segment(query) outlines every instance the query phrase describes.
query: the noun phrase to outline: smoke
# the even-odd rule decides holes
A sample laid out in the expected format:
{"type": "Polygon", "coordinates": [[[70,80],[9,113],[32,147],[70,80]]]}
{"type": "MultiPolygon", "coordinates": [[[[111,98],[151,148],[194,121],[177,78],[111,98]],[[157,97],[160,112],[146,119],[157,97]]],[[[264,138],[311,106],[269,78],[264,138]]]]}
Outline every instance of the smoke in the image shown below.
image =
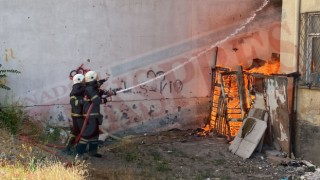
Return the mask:
{"type": "Polygon", "coordinates": [[[136,85],[132,86],[128,88],[117,91],[117,93],[121,93],[139,87],[143,85],[145,85],[158,79],[162,79],[162,78],[170,73],[171,73],[191,62],[198,59],[198,57],[202,56],[203,55],[212,50],[219,45],[225,42],[236,35],[247,27],[247,25],[253,21],[256,17],[258,12],[259,12],[265,8],[268,4],[270,0],[264,0],[261,6],[260,6],[251,13],[252,15],[248,18],[246,20],[240,27],[236,29],[231,33],[227,36],[219,41],[218,41],[211,45],[207,48],[203,50],[197,54],[189,58],[188,60],[172,69],[168,71],[161,75],[149,80],[136,85]]]}

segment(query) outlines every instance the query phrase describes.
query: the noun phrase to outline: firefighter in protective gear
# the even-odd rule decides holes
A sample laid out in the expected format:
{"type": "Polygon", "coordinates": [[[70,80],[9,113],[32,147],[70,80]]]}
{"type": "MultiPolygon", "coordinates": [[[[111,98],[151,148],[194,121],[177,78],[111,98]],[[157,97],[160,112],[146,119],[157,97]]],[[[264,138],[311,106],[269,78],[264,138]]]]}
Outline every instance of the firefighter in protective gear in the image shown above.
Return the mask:
{"type": "Polygon", "coordinates": [[[101,157],[102,155],[97,153],[99,140],[98,142],[99,132],[99,125],[101,125],[103,117],[100,113],[100,104],[106,102],[106,100],[102,99],[100,95],[100,91],[99,89],[102,84],[107,80],[105,79],[98,81],[98,76],[96,72],[94,71],[90,71],[85,74],[85,84],[86,86],[84,94],[85,95],[84,102],[83,114],[84,116],[88,116],[88,121],[79,143],[77,146],[77,152],[80,156],[84,154],[88,143],[89,147],[89,155],[92,156],[97,157],[101,157]],[[90,112],[88,112],[89,108],[92,103],[92,108],[90,112]]]}
{"type": "Polygon", "coordinates": [[[74,143],[76,136],[78,136],[80,132],[83,122],[83,109],[84,99],[83,101],[85,89],[84,82],[84,75],[82,74],[76,74],[73,78],[73,84],[72,89],[70,93],[70,103],[71,107],[72,127],[71,132],[66,143],[64,151],[69,154],[71,153],[71,148],[74,143]]]}

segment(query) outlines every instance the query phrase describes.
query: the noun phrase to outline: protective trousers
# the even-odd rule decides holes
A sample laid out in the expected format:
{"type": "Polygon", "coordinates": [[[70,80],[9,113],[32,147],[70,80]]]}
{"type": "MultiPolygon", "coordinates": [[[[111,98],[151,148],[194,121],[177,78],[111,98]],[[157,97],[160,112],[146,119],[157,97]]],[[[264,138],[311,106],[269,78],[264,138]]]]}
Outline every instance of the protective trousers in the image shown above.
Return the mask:
{"type": "Polygon", "coordinates": [[[84,130],[79,143],[77,146],[77,152],[80,156],[84,154],[86,152],[87,144],[89,145],[89,155],[91,156],[100,157],[102,156],[97,153],[98,147],[99,128],[98,121],[98,117],[94,116],[90,116],[88,120],[87,124],[84,130]]]}
{"type": "Polygon", "coordinates": [[[91,156],[97,157],[101,157],[101,155],[97,153],[98,149],[98,138],[88,139],[81,138],[79,144],[78,143],[76,150],[77,148],[77,153],[79,156],[83,156],[84,154],[87,150],[87,145],[89,146],[88,153],[91,156]]]}
{"type": "Polygon", "coordinates": [[[71,132],[66,142],[65,147],[65,151],[70,151],[72,146],[76,143],[74,142],[76,138],[79,134],[83,124],[83,120],[84,122],[82,115],[80,116],[72,116],[72,121],[73,125],[71,131],[71,132]]]}

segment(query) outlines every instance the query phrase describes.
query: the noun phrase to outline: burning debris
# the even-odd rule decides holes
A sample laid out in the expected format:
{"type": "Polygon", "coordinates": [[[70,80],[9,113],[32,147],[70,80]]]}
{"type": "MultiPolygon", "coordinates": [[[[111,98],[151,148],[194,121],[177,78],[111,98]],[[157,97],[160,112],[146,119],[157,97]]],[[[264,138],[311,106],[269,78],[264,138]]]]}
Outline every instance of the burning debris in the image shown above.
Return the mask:
{"type": "Polygon", "coordinates": [[[246,148],[251,148],[245,150],[247,154],[243,154],[239,155],[244,158],[249,158],[257,146],[260,152],[263,144],[267,144],[271,146],[277,145],[278,149],[289,155],[291,154],[291,132],[290,128],[291,107],[290,103],[294,93],[288,90],[293,88],[294,77],[279,74],[280,65],[279,56],[273,53],[270,61],[266,61],[259,59],[254,59],[251,66],[245,70],[241,65],[236,71],[228,68],[215,66],[216,62],[214,58],[214,65],[212,71],[212,102],[210,128],[219,136],[227,138],[228,142],[233,140],[234,145],[230,147],[231,152],[236,153],[242,148],[241,143],[246,142],[246,148]],[[249,127],[248,123],[252,122],[249,127]],[[247,122],[247,125],[242,123],[247,122]]]}
{"type": "MultiPolygon", "coordinates": [[[[243,70],[242,66],[239,66],[237,71],[233,71],[227,68],[217,67],[213,68],[212,102],[211,121],[211,125],[215,130],[217,134],[224,136],[230,139],[236,135],[241,125],[243,120],[247,115],[249,109],[253,107],[255,96],[257,92],[263,93],[265,87],[263,87],[263,79],[268,78],[267,76],[277,74],[279,73],[279,68],[280,64],[279,60],[274,59],[269,61],[265,61],[260,59],[254,59],[252,64],[247,70],[243,70]]],[[[268,107],[263,107],[264,110],[268,107]]]]}
{"type": "Polygon", "coordinates": [[[320,170],[315,166],[309,162],[295,158],[293,152],[291,151],[293,129],[291,129],[293,121],[293,109],[292,100],[294,97],[294,88],[297,76],[280,74],[280,63],[278,54],[273,54],[270,61],[266,61],[259,59],[254,59],[252,65],[248,68],[244,69],[240,65],[236,71],[228,68],[215,66],[215,61],[212,70],[212,97],[211,120],[209,125],[197,132],[198,135],[207,136],[213,133],[220,137],[226,138],[230,143],[229,150],[233,153],[245,159],[250,158],[255,151],[259,153],[263,150],[265,157],[261,156],[262,161],[266,160],[279,168],[284,167],[297,175],[288,175],[289,179],[293,177],[310,178],[319,178],[320,170]]]}
{"type": "Polygon", "coordinates": [[[246,72],[251,73],[258,73],[262,74],[267,75],[279,74],[280,72],[280,60],[278,59],[273,59],[269,61],[265,61],[260,59],[253,59],[252,65],[247,69],[246,68],[246,72]]]}

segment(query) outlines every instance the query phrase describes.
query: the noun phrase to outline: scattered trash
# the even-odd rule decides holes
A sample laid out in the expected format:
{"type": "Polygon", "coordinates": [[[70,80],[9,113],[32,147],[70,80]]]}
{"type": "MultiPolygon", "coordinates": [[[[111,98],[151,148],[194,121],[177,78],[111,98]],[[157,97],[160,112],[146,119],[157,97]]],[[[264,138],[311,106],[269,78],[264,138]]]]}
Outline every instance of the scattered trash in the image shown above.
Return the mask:
{"type": "Polygon", "coordinates": [[[314,172],[304,172],[306,173],[299,178],[302,180],[311,180],[309,179],[315,180],[319,180],[320,178],[320,168],[318,168],[314,170],[316,171],[314,172]]]}
{"type": "Polygon", "coordinates": [[[315,172],[316,170],[316,166],[309,162],[305,160],[302,160],[301,163],[306,166],[305,170],[307,171],[305,172],[315,172]]]}
{"type": "Polygon", "coordinates": [[[283,157],[281,152],[277,150],[266,150],[265,153],[267,156],[272,156],[283,157]]]}

